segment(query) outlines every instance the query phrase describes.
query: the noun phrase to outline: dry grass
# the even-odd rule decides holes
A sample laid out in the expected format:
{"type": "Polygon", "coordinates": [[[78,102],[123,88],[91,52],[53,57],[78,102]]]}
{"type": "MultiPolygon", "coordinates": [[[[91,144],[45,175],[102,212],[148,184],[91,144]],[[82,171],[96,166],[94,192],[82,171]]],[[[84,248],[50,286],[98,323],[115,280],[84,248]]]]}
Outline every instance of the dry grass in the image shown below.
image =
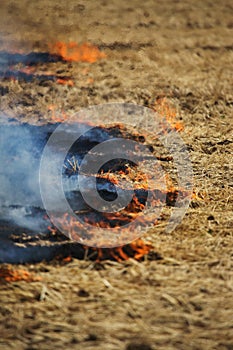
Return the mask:
{"type": "Polygon", "coordinates": [[[195,190],[202,199],[193,201],[181,225],[170,235],[163,233],[164,221],[149,237],[164,260],[137,262],[133,260],[121,263],[107,261],[100,265],[92,262],[73,260],[67,264],[52,262],[17,267],[25,269],[43,280],[31,283],[24,281],[11,283],[1,282],[0,291],[0,349],[69,349],[144,350],[154,349],[233,350],[233,297],[232,229],[233,225],[232,175],[232,152],[233,148],[232,129],[232,6],[230,1],[217,2],[201,1],[134,1],[128,4],[120,0],[77,3],[71,0],[67,4],[54,1],[45,2],[41,0],[36,2],[15,1],[2,1],[3,20],[0,27],[1,39],[11,43],[20,42],[31,48],[46,49],[46,40],[89,41],[103,47],[107,55],[106,59],[90,66],[84,63],[61,67],[74,77],[75,87],[57,86],[53,83],[35,84],[1,82],[1,87],[9,87],[9,92],[1,97],[0,108],[4,112],[30,122],[48,121],[50,116],[48,106],[52,104],[72,114],[81,107],[111,101],[127,101],[145,105],[152,105],[158,96],[165,96],[176,106],[185,127],[182,136],[190,150],[195,177],[195,190]],[[82,69],[88,69],[87,73],[80,75],[82,69]],[[88,82],[89,78],[94,79],[93,83],[88,82]]]}

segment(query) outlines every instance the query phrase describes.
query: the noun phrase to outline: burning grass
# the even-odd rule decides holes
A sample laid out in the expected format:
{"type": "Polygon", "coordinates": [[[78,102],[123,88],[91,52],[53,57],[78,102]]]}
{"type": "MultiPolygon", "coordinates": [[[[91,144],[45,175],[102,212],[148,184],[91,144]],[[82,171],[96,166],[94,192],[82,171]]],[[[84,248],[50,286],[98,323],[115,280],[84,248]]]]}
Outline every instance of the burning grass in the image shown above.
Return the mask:
{"type": "Polygon", "coordinates": [[[57,55],[61,56],[64,61],[73,62],[84,62],[93,63],[102,58],[106,58],[106,54],[102,52],[95,46],[89,43],[85,43],[78,45],[78,44],[74,42],[66,43],[62,42],[58,42],[49,46],[50,50],[51,53],[57,55]]]}
{"type": "MultiPolygon", "coordinates": [[[[111,212],[98,212],[87,205],[76,188],[68,193],[69,201],[73,210],[80,220],[75,219],[66,213],[61,216],[56,217],[56,209],[54,216],[50,218],[55,221],[54,225],[59,228],[60,232],[65,232],[70,239],[81,243],[84,247],[88,246],[97,247],[111,247],[110,251],[103,253],[99,248],[94,248],[97,260],[113,258],[119,261],[127,259],[131,257],[140,260],[153,249],[152,245],[142,241],[135,240],[150,228],[158,225],[158,212],[163,205],[170,207],[175,206],[178,196],[183,199],[193,195],[186,190],[178,187],[169,175],[161,177],[160,166],[154,164],[152,168],[150,160],[154,153],[148,155],[149,162],[145,162],[139,146],[136,142],[132,151],[138,159],[139,165],[120,159],[105,164],[98,174],[86,173],[81,175],[87,176],[85,191],[92,195],[93,188],[89,186],[89,180],[95,180],[99,192],[109,200],[113,200],[116,193],[116,189],[122,193],[127,193],[132,186],[134,194],[130,203],[120,210],[111,212]],[[81,210],[75,208],[76,203],[81,204],[81,210]],[[112,233],[105,234],[106,229],[112,233]],[[150,195],[150,202],[146,201],[150,195]]],[[[118,124],[111,127],[95,126],[81,139],[80,144],[74,143],[68,154],[64,164],[64,178],[66,182],[73,177],[77,180],[80,173],[80,162],[86,151],[85,146],[91,147],[105,139],[120,137],[136,140],[141,143],[147,145],[147,135],[134,131],[133,133],[122,125],[118,124]]],[[[14,135],[20,133],[24,136],[33,135],[33,140],[37,136],[40,141],[46,142],[47,138],[55,128],[57,124],[40,127],[24,124],[21,129],[20,125],[8,130],[12,131],[14,135]]],[[[176,116],[173,110],[167,106],[166,100],[161,101],[162,109],[161,116],[164,117],[164,110],[168,111],[168,122],[172,117],[172,124],[168,124],[168,127],[177,129],[176,116]]],[[[49,106],[52,121],[69,122],[69,116],[65,113],[57,114],[56,106],[49,106]]],[[[43,210],[33,208],[25,209],[21,207],[14,207],[15,211],[22,209],[33,222],[36,212],[38,216],[44,215],[43,210]]],[[[34,156],[41,154],[43,147],[42,146],[35,152],[30,155],[30,147],[26,149],[26,153],[33,162],[38,163],[34,156]]],[[[157,156],[160,162],[172,162],[172,157],[161,157],[157,156]]],[[[53,234],[56,229],[49,224],[50,229],[53,234]]],[[[50,220],[46,218],[43,222],[43,226],[50,220]]],[[[100,156],[98,152],[94,155],[96,159],[100,156]]],[[[155,149],[148,144],[152,151],[156,153],[155,149]]],[[[167,126],[164,126],[164,132],[167,132],[167,126]]],[[[83,123],[79,121],[81,128],[83,123]]],[[[93,198],[93,203],[97,199],[93,198]]],[[[17,153],[19,149],[17,144],[17,153]]],[[[66,137],[70,135],[62,135],[66,137]]]]}
{"type": "Polygon", "coordinates": [[[37,80],[38,82],[47,80],[56,82],[57,84],[66,85],[70,87],[74,86],[74,82],[70,76],[63,76],[59,74],[43,71],[43,73],[38,73],[38,66],[60,62],[84,62],[93,63],[98,60],[106,57],[105,53],[101,52],[97,47],[89,43],[78,44],[73,42],[67,44],[63,42],[57,42],[57,43],[49,45],[49,52],[35,52],[27,53],[7,51],[0,51],[0,79],[11,80],[23,80],[27,82],[31,82],[37,80]]]}
{"type": "MultiPolygon", "coordinates": [[[[133,242],[129,244],[125,245],[121,247],[111,248],[95,248],[85,247],[86,251],[86,255],[89,259],[93,257],[94,257],[96,262],[100,262],[106,260],[114,260],[119,262],[128,260],[131,258],[136,260],[139,261],[143,260],[153,249],[152,245],[146,242],[141,239],[138,239],[133,242]]],[[[161,256],[158,254],[155,255],[157,256],[152,259],[161,259],[161,256]]]]}
{"type": "Polygon", "coordinates": [[[28,271],[23,269],[19,269],[14,267],[11,265],[1,265],[0,268],[0,279],[4,280],[7,282],[16,282],[20,281],[33,282],[41,281],[41,277],[36,276],[28,271]]]}
{"type": "MultiPolygon", "coordinates": [[[[181,111],[185,126],[182,136],[189,147],[194,169],[197,195],[205,194],[203,201],[194,202],[182,223],[171,235],[163,234],[163,221],[151,232],[150,239],[156,250],[163,256],[163,260],[151,261],[146,258],[140,263],[132,259],[120,263],[110,260],[97,264],[93,261],[75,259],[66,265],[55,261],[20,267],[43,277],[42,282],[1,283],[0,296],[0,349],[73,349],[140,350],[144,349],[173,350],[232,350],[232,312],[233,308],[232,287],[233,270],[232,261],[232,229],[233,225],[232,178],[232,80],[231,76],[232,46],[232,6],[229,1],[156,1],[156,10],[154,1],[140,2],[140,6],[132,6],[123,1],[100,1],[101,11],[97,11],[97,3],[84,1],[80,5],[75,1],[65,2],[51,1],[44,3],[23,1],[1,1],[2,22],[2,37],[5,41],[24,38],[30,44],[42,39],[43,45],[48,33],[54,37],[59,33],[68,38],[79,37],[79,27],[84,38],[90,37],[106,46],[111,59],[106,60],[104,67],[93,66],[93,75],[97,84],[83,88],[82,82],[75,81],[79,93],[78,106],[125,100],[146,105],[160,94],[170,95],[181,111]]],[[[12,95],[6,92],[1,100],[5,100],[3,111],[11,111],[11,116],[19,118],[25,122],[40,123],[39,115],[43,123],[51,122],[50,114],[46,114],[47,106],[55,103],[66,112],[75,110],[77,106],[77,96],[74,89],[50,82],[48,91],[37,83],[19,84],[23,91],[19,92],[17,85],[5,80],[3,87],[12,90],[12,95]],[[37,103],[33,99],[32,112],[18,102],[28,102],[28,97],[33,91],[41,95],[37,103]],[[49,98],[44,107],[42,101],[49,98]]],[[[72,64],[72,75],[79,77],[80,71],[79,65],[72,64]]],[[[43,243],[40,248],[43,253],[43,243]]]]}
{"type": "Polygon", "coordinates": [[[157,99],[153,107],[158,114],[160,116],[166,120],[171,128],[173,128],[178,131],[182,131],[184,128],[184,126],[182,122],[178,120],[177,119],[177,112],[176,108],[169,103],[166,97],[162,97],[157,99]]]}

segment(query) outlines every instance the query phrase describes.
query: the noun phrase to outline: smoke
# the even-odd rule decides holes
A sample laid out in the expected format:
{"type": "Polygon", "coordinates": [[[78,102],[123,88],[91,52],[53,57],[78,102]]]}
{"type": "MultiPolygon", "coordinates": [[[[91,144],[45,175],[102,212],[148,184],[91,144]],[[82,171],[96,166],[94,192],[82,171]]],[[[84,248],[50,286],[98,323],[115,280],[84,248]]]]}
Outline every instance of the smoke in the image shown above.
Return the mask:
{"type": "MultiPolygon", "coordinates": [[[[9,222],[21,228],[29,229],[35,231],[45,232],[49,224],[41,197],[39,177],[40,163],[44,148],[50,136],[59,124],[48,124],[41,126],[31,125],[26,123],[22,124],[7,120],[0,123],[0,221],[9,222]]],[[[96,144],[109,138],[109,133],[100,128],[92,129],[85,134],[85,125],[81,123],[78,127],[82,135],[78,144],[75,143],[72,151],[72,155],[67,154],[67,158],[72,157],[72,162],[80,163],[85,153],[96,144]]],[[[77,173],[73,173],[72,165],[71,161],[66,159],[64,163],[63,185],[64,191],[68,190],[67,198],[72,191],[78,191],[77,186],[77,173]]],[[[51,163],[56,158],[56,154],[73,132],[72,124],[65,134],[60,134],[60,142],[55,149],[51,149],[51,163]]],[[[54,180],[48,171],[44,178],[49,188],[52,184],[54,180]]],[[[54,201],[54,210],[62,210],[61,203],[54,201]]],[[[76,203],[77,208],[82,207],[84,203],[76,203]]]]}
{"type": "Polygon", "coordinates": [[[47,136],[45,131],[40,127],[31,126],[27,124],[13,124],[8,122],[0,125],[0,206],[1,210],[0,215],[1,220],[9,220],[22,227],[27,227],[34,230],[44,229],[44,220],[35,217],[35,208],[43,208],[40,195],[39,178],[39,172],[40,156],[46,141],[47,136]]]}

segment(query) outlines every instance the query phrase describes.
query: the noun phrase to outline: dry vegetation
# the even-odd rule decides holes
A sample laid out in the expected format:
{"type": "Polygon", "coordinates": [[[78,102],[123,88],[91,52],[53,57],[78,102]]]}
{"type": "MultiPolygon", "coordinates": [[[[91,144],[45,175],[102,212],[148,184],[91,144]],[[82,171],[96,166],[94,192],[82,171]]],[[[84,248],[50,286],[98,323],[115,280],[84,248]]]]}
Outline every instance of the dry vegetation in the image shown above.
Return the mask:
{"type": "Polygon", "coordinates": [[[185,127],[182,136],[189,148],[195,176],[195,190],[200,198],[194,199],[182,224],[170,235],[163,233],[164,221],[150,236],[156,251],[162,256],[163,260],[137,262],[133,260],[120,263],[108,261],[98,264],[88,261],[73,260],[69,262],[54,262],[14,267],[25,270],[42,280],[6,282],[2,278],[0,288],[0,349],[35,350],[69,349],[144,350],[156,349],[233,350],[233,297],[232,248],[233,206],[232,157],[233,141],[232,110],[233,102],[232,89],[233,7],[230,0],[216,1],[157,1],[151,0],[126,2],[121,0],[107,1],[75,1],[61,2],[53,0],[48,1],[4,0],[1,4],[2,18],[0,26],[0,39],[3,46],[46,51],[49,43],[57,40],[82,42],[87,41],[99,46],[107,54],[107,58],[90,65],[85,63],[55,64],[48,69],[62,69],[74,78],[75,86],[69,87],[50,82],[42,84],[4,81],[0,83],[1,100],[0,105],[1,112],[24,121],[41,122],[51,120],[51,110],[47,107],[54,104],[58,110],[65,110],[67,114],[72,114],[84,106],[113,101],[132,102],[148,106],[152,105],[158,96],[165,96],[176,107],[185,127]]]}

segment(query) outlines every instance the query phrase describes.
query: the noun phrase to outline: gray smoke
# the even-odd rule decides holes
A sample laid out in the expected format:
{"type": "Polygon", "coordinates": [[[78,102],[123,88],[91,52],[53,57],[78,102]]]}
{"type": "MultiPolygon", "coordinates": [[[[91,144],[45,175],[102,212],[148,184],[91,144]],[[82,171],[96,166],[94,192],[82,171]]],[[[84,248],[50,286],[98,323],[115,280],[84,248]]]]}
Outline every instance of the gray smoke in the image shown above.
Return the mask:
{"type": "MultiPolygon", "coordinates": [[[[50,136],[59,124],[49,124],[41,126],[32,125],[25,123],[23,124],[12,122],[8,120],[1,120],[0,125],[0,221],[12,222],[19,227],[42,232],[46,230],[49,222],[45,217],[46,212],[43,207],[40,191],[39,176],[40,162],[43,150],[50,136]]],[[[80,123],[79,130],[84,134],[80,143],[74,151],[76,160],[79,164],[82,157],[79,155],[82,154],[94,145],[109,138],[109,133],[100,128],[92,129],[85,134],[85,126],[80,123]]],[[[77,173],[72,177],[64,175],[63,182],[64,190],[72,191],[77,190],[76,186],[77,182],[77,173]]],[[[71,124],[70,128],[66,134],[60,134],[60,143],[57,148],[51,150],[51,163],[62,145],[65,139],[70,137],[70,133],[74,132],[71,124]]],[[[45,175],[47,184],[54,182],[49,173],[45,175]]],[[[55,203],[60,211],[59,203],[55,203]]]]}
{"type": "Polygon", "coordinates": [[[40,218],[34,218],[35,213],[31,212],[33,208],[42,208],[42,203],[40,195],[39,180],[39,171],[40,155],[46,141],[46,133],[38,130],[34,127],[27,124],[13,124],[8,122],[0,125],[0,179],[0,220],[14,221],[17,225],[24,227],[25,226],[35,230],[44,228],[45,221],[40,218]]]}

